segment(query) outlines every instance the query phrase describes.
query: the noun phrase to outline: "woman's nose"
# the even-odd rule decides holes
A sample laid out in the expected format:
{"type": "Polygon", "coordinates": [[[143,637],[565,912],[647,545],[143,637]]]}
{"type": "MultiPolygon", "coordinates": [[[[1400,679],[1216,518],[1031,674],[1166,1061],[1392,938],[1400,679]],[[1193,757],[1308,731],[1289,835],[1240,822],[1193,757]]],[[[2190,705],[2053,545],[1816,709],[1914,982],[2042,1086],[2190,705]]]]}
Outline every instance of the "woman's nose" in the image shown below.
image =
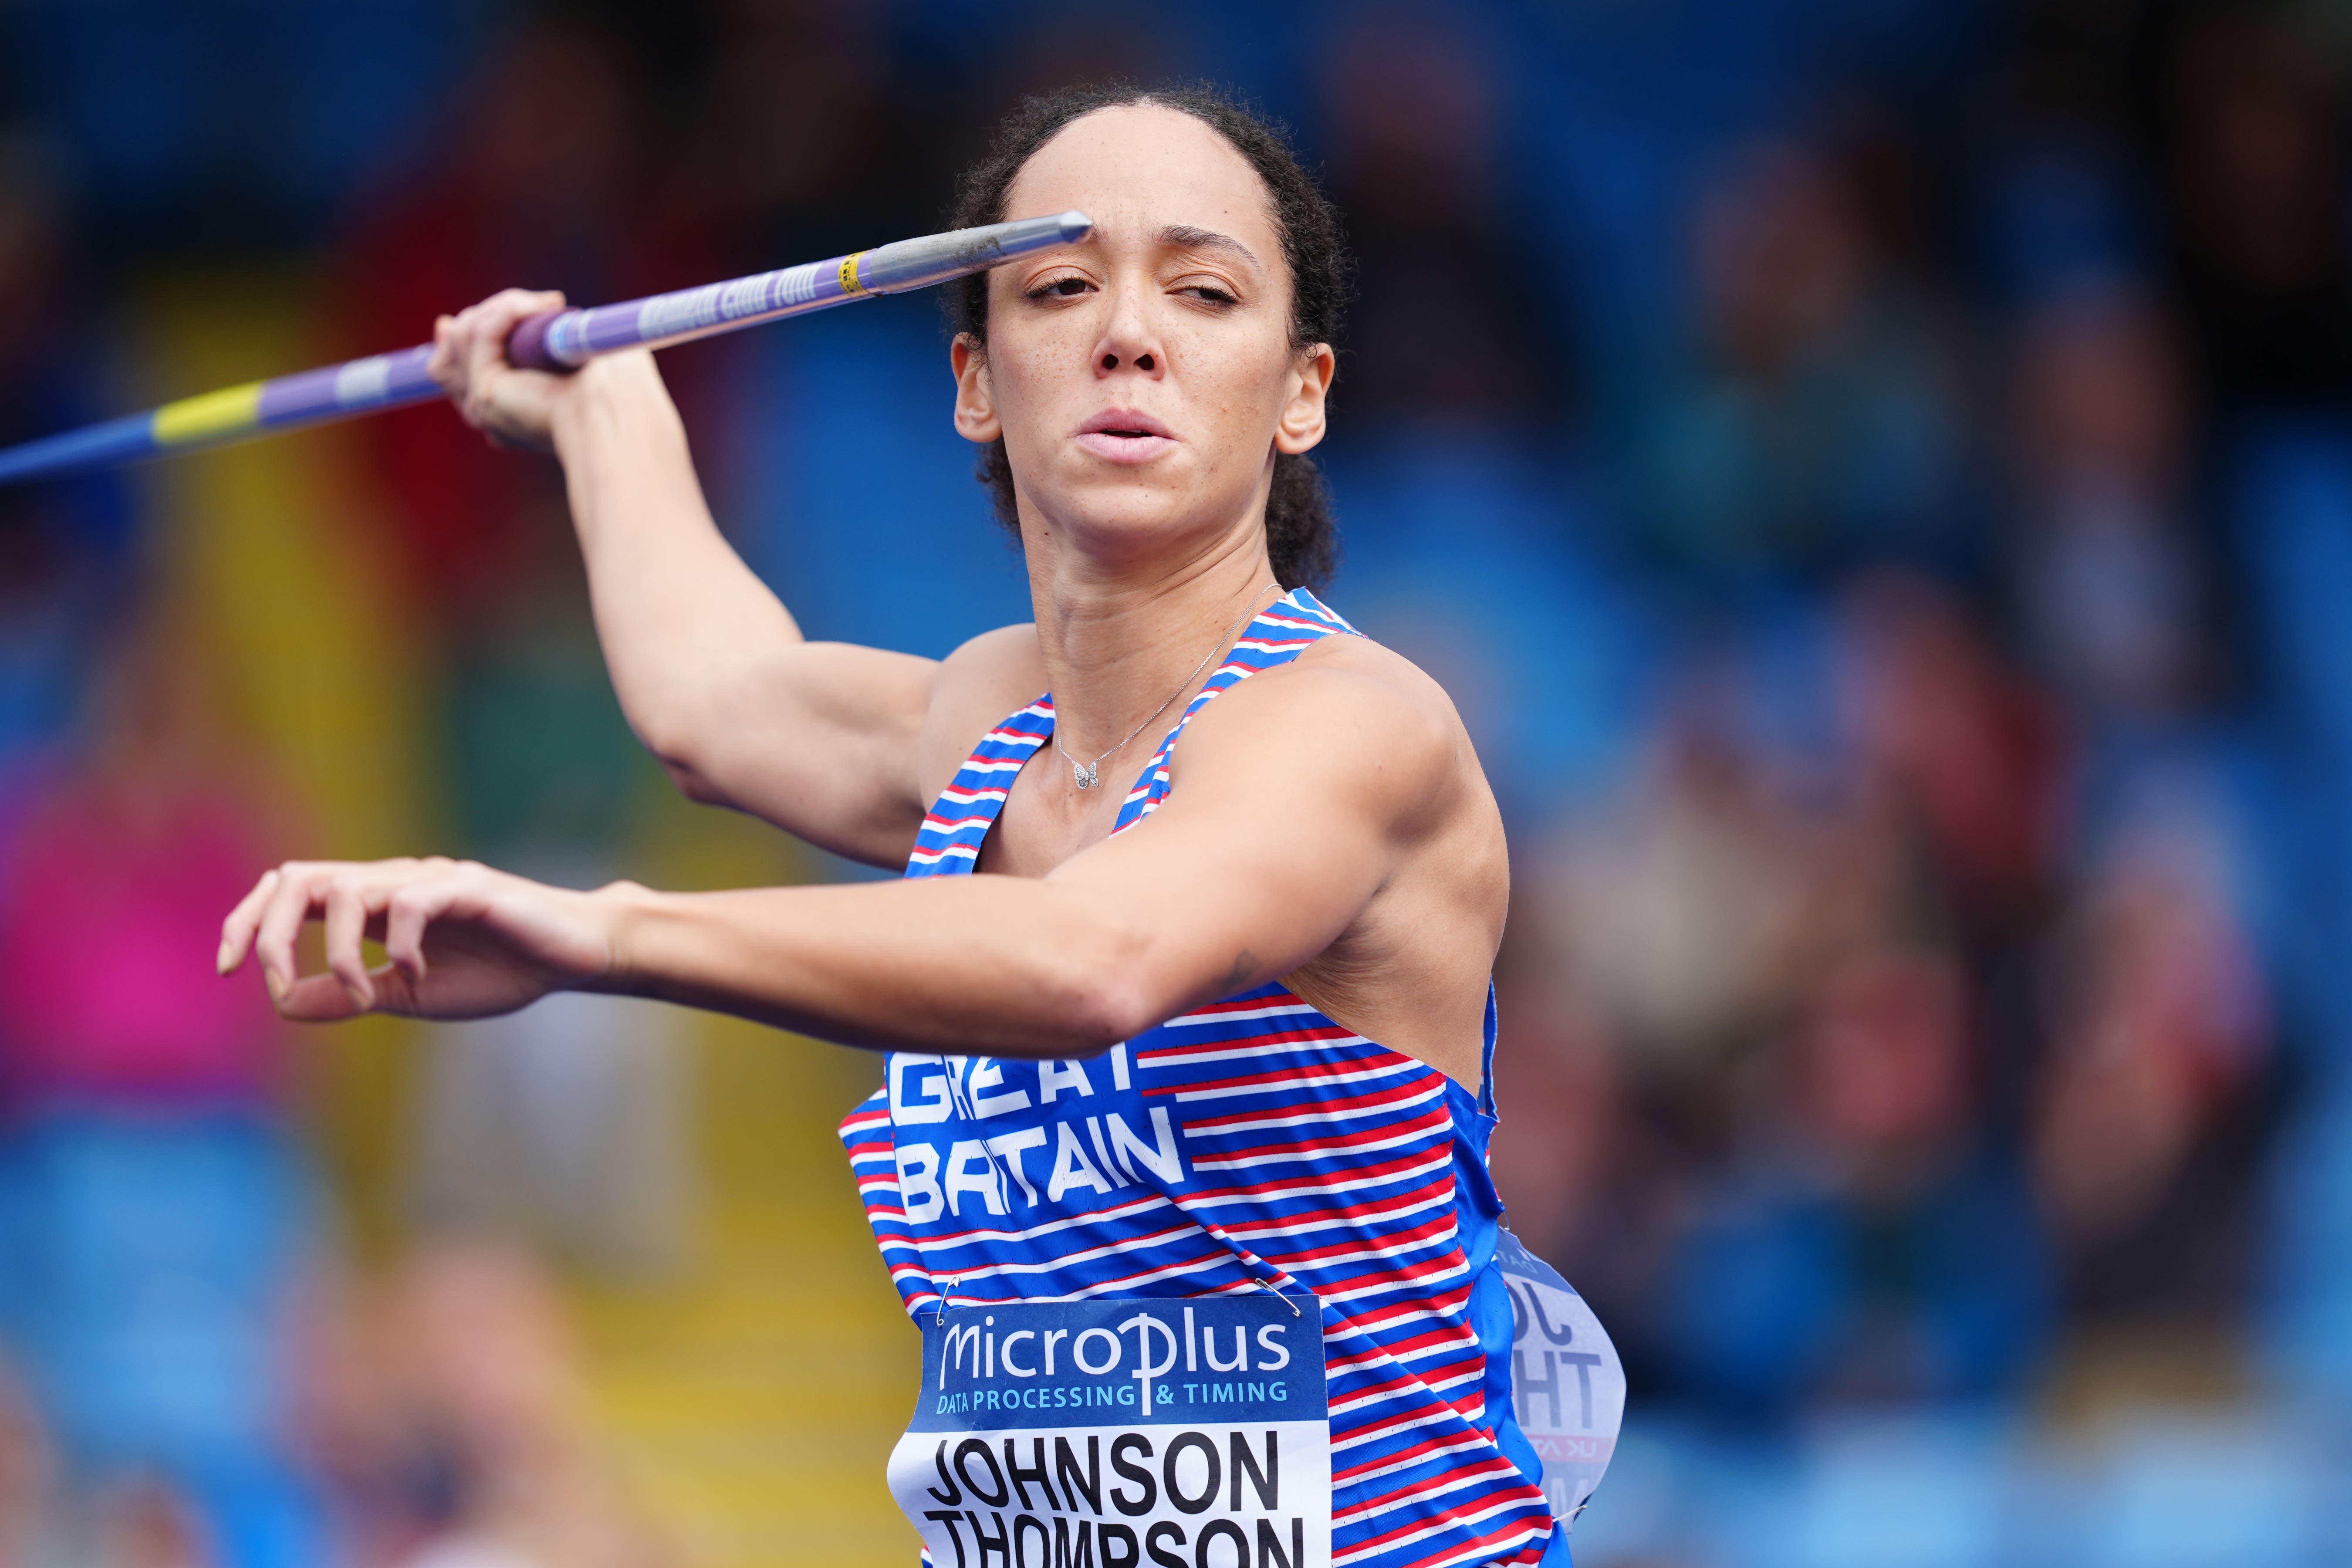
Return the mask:
{"type": "Polygon", "coordinates": [[[1121,290],[1114,297],[1113,311],[1094,351],[1094,364],[1098,376],[1108,375],[1124,368],[1149,374],[1157,374],[1164,363],[1164,353],[1158,342],[1141,301],[1132,291],[1121,290]]]}

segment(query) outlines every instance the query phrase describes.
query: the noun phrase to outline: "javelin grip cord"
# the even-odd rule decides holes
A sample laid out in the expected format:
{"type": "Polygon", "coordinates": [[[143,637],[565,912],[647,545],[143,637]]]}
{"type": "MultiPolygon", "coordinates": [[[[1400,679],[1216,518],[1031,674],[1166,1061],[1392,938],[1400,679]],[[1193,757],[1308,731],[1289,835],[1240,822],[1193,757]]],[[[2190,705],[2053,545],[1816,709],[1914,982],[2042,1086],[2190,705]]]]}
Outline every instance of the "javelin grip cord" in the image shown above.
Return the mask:
{"type": "MultiPolygon", "coordinates": [[[[1045,247],[1083,239],[1093,227],[1087,215],[1076,211],[908,239],[823,261],[611,305],[543,312],[519,322],[506,343],[509,360],[519,367],[569,374],[600,354],[637,347],[658,348],[876,297],[933,286],[1045,247]]],[[[0,450],[0,484],[52,477],[434,400],[444,393],[426,373],[428,344],[183,399],[162,407],[0,450]]]]}

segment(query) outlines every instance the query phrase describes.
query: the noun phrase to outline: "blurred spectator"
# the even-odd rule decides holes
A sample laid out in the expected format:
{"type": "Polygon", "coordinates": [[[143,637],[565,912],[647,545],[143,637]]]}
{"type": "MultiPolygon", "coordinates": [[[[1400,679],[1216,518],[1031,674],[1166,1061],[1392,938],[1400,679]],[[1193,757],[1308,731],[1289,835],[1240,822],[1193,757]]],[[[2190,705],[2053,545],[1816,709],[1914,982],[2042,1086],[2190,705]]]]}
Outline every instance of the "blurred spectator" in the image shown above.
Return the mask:
{"type": "Polygon", "coordinates": [[[2212,812],[2193,792],[2147,789],[2112,829],[2053,938],[2043,990],[2050,1044],[2033,1109],[2032,1151],[2042,1207],[2065,1247],[2074,1310],[2092,1324],[2158,1321],[2207,1328],[2236,1307],[2246,1279],[2247,1114],[2270,1024],[2264,987],[2237,921],[2212,812]]]}
{"type": "Polygon", "coordinates": [[[1501,208],[1500,79],[1469,10],[1375,7],[1349,15],[1328,34],[1323,71],[1330,193],[1343,209],[1360,269],[1338,395],[1350,426],[1404,421],[1490,437],[1497,428],[1548,433],[1570,400],[1573,380],[1567,352],[1553,337],[1555,317],[1536,306],[1534,259],[1501,208]]]}
{"type": "Polygon", "coordinates": [[[1864,786],[1916,834],[1957,913],[1979,942],[1998,942],[2007,925],[2030,917],[2047,892],[2061,827],[2070,758],[2063,716],[2047,697],[2009,664],[1959,594],[1945,584],[1914,573],[1886,573],[1860,578],[1844,595],[1848,641],[1843,681],[1864,786]]]}
{"type": "Polygon", "coordinates": [[[2028,323],[2019,373],[2022,507],[2012,548],[2029,641],[2060,694],[2097,728],[2147,727],[2181,715],[2214,691],[2216,650],[2210,634],[2209,583],[2185,518],[2193,453],[2178,354],[2153,304],[2128,294],[2079,291],[2053,298],[2028,323]]]}
{"type": "Polygon", "coordinates": [[[284,825],[258,820],[257,782],[229,763],[212,719],[200,649],[167,617],[137,624],[110,661],[82,754],[47,784],[0,869],[0,1308],[61,1461],[73,1504],[68,1529],[90,1560],[294,1568],[318,1561],[325,1542],[284,1426],[292,1288],[315,1231],[310,1172],[283,1123],[276,1019],[254,986],[223,984],[211,965],[222,913],[245,893],[284,825]]]}
{"type": "Polygon", "coordinates": [[[411,1255],[380,1290],[347,1292],[315,1350],[310,1431],[323,1458],[359,1564],[386,1568],[658,1568],[676,1560],[589,1431],[578,1356],[550,1281],[528,1254],[491,1243],[430,1244],[411,1255]]]}
{"type": "Polygon", "coordinates": [[[7,1568],[46,1568],[56,1560],[51,1510],[55,1489],[54,1462],[37,1415],[5,1362],[0,1360],[0,1564],[7,1568]]]}
{"type": "Polygon", "coordinates": [[[1669,1269],[1663,1339],[1679,1387],[1727,1409],[1769,1415],[1824,1397],[1906,1403],[1994,1394],[2014,1385],[2042,1346],[2044,1287],[2036,1229],[2021,1174],[1985,1132],[1981,1068],[1962,970],[1948,953],[1889,943],[1854,951],[1822,967],[1795,1019],[1743,1147],[1703,1192],[1669,1269]]]}
{"type": "MultiPolygon", "coordinates": [[[[676,183],[658,178],[641,62],[622,33],[583,13],[558,9],[516,18],[486,54],[425,167],[372,195],[341,248],[333,336],[355,355],[425,339],[434,321],[507,287],[555,288],[584,305],[690,285],[719,275],[706,222],[680,204],[676,183]]],[[[559,474],[545,460],[494,450],[443,407],[428,406],[372,418],[357,430],[403,550],[410,603],[431,623],[462,628],[497,622],[508,595],[543,577],[552,547],[570,549],[559,474]]]]}
{"type": "Polygon", "coordinates": [[[1866,126],[1848,142],[1767,139],[1738,149],[1701,197],[1694,219],[1697,366],[1660,401],[1643,433],[1639,462],[1643,507],[1656,544],[1684,568],[1731,582],[1795,569],[1815,573],[1872,555],[1952,554],[1966,491],[1957,365],[1923,279],[1907,272],[1896,243],[1903,182],[1915,174],[1879,128],[1866,126]]]}
{"type": "Polygon", "coordinates": [[[674,177],[687,187],[692,206],[713,215],[743,270],[763,269],[881,243],[909,223],[916,233],[937,216],[917,196],[908,175],[915,107],[895,101],[880,9],[825,6],[810,0],[722,0],[710,7],[714,36],[708,73],[695,85],[692,111],[674,177]]]}
{"type": "Polygon", "coordinates": [[[208,1568],[216,1559],[205,1536],[203,1523],[179,1491],[152,1474],[126,1477],[105,1486],[93,1502],[90,1525],[75,1554],[80,1560],[109,1568],[208,1568]]]}
{"type": "Polygon", "coordinates": [[[133,626],[99,683],[92,734],[79,759],[52,780],[29,812],[7,863],[0,921],[0,1085],[16,1108],[100,1100],[267,1106],[278,1089],[280,1030],[265,997],[250,986],[219,984],[209,965],[222,921],[283,842],[288,824],[261,820],[265,785],[227,753],[211,715],[204,655],[183,626],[163,618],[133,626]]]}
{"type": "Polygon", "coordinates": [[[1567,950],[1553,956],[1573,975],[1640,1077],[1670,1081],[1711,1069],[1756,1037],[1786,1006],[1791,964],[1799,955],[1817,881],[1821,834],[1765,776],[1718,714],[1686,710],[1627,780],[1622,795],[1573,831],[1563,861],[1538,873],[1533,901],[1554,900],[1551,928],[1567,950]]]}
{"type": "Polygon", "coordinates": [[[2347,245],[2341,124],[2334,70],[2292,6],[2187,5],[2162,65],[2162,142],[2178,290],[2209,395],[2225,409],[2342,407],[2352,390],[2352,248],[2347,245]]]}

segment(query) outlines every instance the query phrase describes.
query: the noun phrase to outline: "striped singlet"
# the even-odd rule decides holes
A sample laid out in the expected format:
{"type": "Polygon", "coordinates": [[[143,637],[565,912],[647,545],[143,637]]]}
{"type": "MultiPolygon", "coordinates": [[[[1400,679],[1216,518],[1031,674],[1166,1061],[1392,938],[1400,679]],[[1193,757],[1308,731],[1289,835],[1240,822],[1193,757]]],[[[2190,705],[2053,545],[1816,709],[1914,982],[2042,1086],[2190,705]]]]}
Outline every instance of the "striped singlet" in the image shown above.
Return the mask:
{"type": "MultiPolygon", "coordinates": [[[[1333,1562],[1347,1568],[1433,1568],[1543,1559],[1556,1536],[1535,1453],[1513,1419],[1510,1393],[1511,1304],[1495,1261],[1500,1206],[1485,1165],[1493,1104],[1426,1065],[1351,1033],[1280,985],[1269,984],[1173,1018],[1097,1058],[1059,1063],[893,1052],[881,1088],[840,1124],[876,1240],[911,1317],[935,1308],[1112,1297],[1196,1297],[1305,1286],[1321,1304],[1331,1451],[1333,1562]]],[[[921,826],[907,877],[970,874],[1016,773],[1053,732],[1050,695],[989,731],[921,826]]],[[[1162,742],[1123,804],[1113,834],[1137,830],[1169,795],[1171,748],[1193,714],[1239,682],[1352,626],[1301,589],[1256,616],[1162,742]]],[[[1490,1069],[1496,1026],[1490,996],[1485,1046],[1490,1069]]]]}

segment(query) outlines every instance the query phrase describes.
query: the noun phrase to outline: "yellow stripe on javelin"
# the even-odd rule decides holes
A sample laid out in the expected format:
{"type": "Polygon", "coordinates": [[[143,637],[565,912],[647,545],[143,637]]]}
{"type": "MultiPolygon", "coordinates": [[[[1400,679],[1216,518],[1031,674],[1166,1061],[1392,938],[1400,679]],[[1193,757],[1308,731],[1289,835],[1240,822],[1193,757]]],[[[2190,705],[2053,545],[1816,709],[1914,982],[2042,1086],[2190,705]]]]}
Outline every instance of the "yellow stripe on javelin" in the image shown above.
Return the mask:
{"type": "Polygon", "coordinates": [[[853,254],[843,258],[837,269],[837,282],[844,294],[854,295],[865,292],[858,279],[857,263],[863,252],[853,254]]]}
{"type": "Polygon", "coordinates": [[[194,442],[257,426],[264,382],[255,382],[166,404],[155,411],[152,433],[157,444],[169,447],[194,442]]]}

